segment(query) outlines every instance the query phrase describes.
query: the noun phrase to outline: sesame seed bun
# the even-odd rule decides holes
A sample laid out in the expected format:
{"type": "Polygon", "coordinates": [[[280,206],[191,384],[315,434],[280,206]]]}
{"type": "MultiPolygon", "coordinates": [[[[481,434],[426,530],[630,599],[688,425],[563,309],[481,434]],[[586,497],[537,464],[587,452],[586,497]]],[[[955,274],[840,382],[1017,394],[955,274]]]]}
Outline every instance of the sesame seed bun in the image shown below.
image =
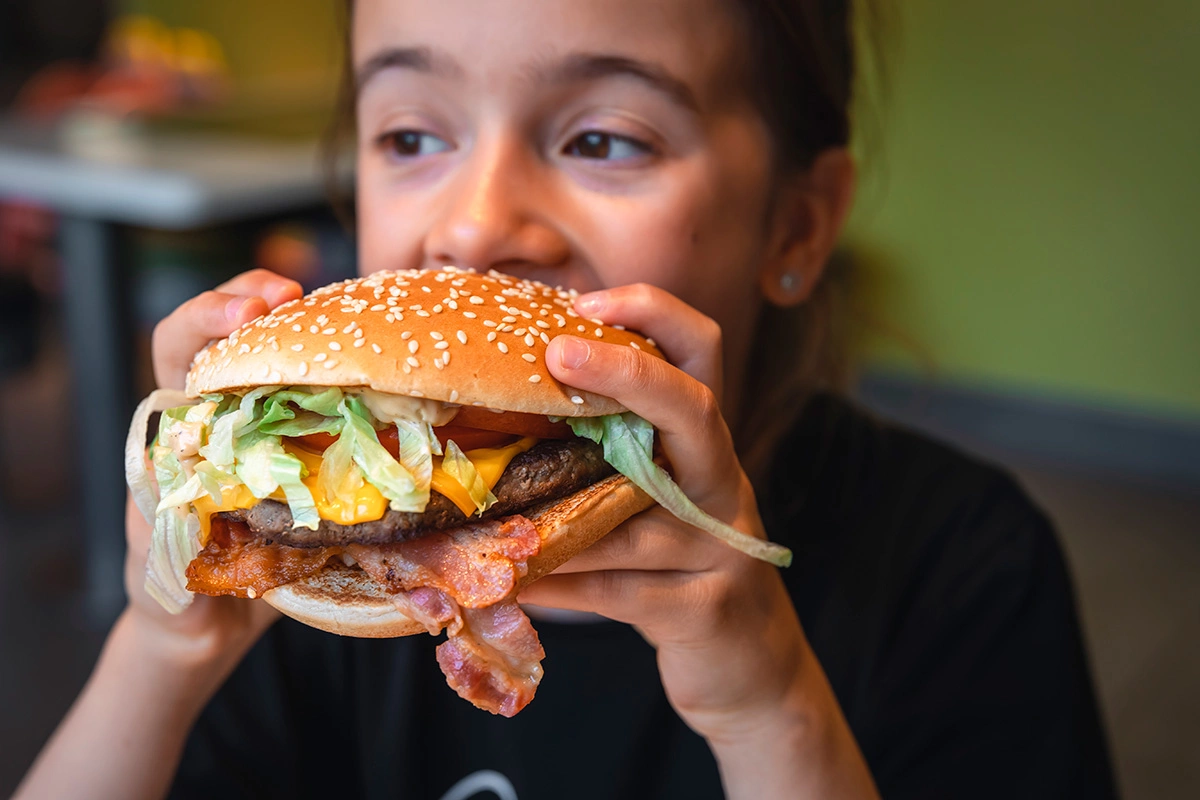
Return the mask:
{"type": "Polygon", "coordinates": [[[263,385],[295,385],[365,387],[387,393],[513,411],[560,416],[601,416],[627,410],[615,400],[562,385],[550,375],[545,364],[545,348],[556,335],[568,334],[637,348],[662,357],[651,341],[640,335],[579,316],[572,307],[576,293],[491,272],[484,274],[448,267],[432,271],[381,272],[324,287],[300,299],[282,305],[197,354],[187,378],[186,389],[189,396],[247,390],[263,385]]]}
{"type": "MultiPolygon", "coordinates": [[[[371,579],[360,568],[347,566],[335,559],[314,576],[269,590],[262,596],[265,601],[286,615],[308,625],[331,633],[362,638],[390,638],[426,632],[424,626],[402,613],[379,584],[371,579]]],[[[565,498],[524,514],[538,529],[541,540],[541,552],[529,560],[527,574],[518,582],[518,590],[546,575],[597,541],[627,519],[653,505],[653,500],[622,475],[614,475],[565,498]]]]}

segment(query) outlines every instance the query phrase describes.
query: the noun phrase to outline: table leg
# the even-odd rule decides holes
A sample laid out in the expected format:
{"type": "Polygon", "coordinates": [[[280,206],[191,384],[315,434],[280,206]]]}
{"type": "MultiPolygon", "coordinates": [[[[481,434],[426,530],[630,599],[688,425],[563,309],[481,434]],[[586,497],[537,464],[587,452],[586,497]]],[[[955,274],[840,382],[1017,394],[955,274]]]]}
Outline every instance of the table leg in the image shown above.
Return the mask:
{"type": "Polygon", "coordinates": [[[73,417],[79,449],[81,500],[81,524],[85,562],[85,599],[87,616],[101,625],[112,620],[123,604],[124,515],[125,489],[123,469],[124,441],[132,408],[131,331],[126,270],[119,251],[119,231],[116,226],[93,219],[65,217],[60,224],[60,247],[65,270],[65,312],[73,375],[73,417]]]}

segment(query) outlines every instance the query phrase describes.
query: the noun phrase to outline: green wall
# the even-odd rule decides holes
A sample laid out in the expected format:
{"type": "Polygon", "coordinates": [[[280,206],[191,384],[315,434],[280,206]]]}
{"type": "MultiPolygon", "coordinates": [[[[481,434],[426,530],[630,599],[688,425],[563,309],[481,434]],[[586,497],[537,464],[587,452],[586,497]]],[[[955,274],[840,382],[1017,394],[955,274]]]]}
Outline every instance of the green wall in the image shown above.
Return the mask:
{"type": "Polygon", "coordinates": [[[902,333],[874,345],[874,363],[909,368],[927,356],[941,378],[1189,416],[1200,414],[1200,2],[1181,0],[1135,3],[1124,0],[905,0],[895,27],[890,107],[882,116],[884,160],[867,186],[849,236],[853,250],[865,256],[865,294],[874,315],[902,333]]]}

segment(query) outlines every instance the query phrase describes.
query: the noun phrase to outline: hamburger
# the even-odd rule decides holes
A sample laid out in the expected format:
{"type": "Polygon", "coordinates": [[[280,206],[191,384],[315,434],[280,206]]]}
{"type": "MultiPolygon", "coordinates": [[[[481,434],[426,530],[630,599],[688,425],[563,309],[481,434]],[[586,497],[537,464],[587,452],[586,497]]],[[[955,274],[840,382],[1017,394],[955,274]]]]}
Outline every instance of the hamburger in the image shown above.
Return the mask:
{"type": "Polygon", "coordinates": [[[514,599],[522,587],[548,573],[656,500],[682,518],[750,554],[782,565],[791,558],[785,549],[738,532],[693,506],[654,459],[654,430],[614,400],[562,385],[545,368],[545,348],[557,334],[582,336],[663,357],[649,338],[575,313],[575,293],[491,272],[483,274],[448,267],[435,271],[384,272],[327,286],[273,310],[196,354],[183,392],[159,390],[142,402],[133,418],[126,450],[127,477],[137,505],[154,525],[145,588],[165,608],[178,614],[199,594],[260,598],[294,619],[332,633],[366,638],[448,632],[436,655],[448,681],[462,697],[491,712],[511,716],[531,700],[541,677],[542,649],[532,625],[514,599]],[[149,454],[154,481],[146,465],[146,428],[154,411],[162,411],[149,454]]]}

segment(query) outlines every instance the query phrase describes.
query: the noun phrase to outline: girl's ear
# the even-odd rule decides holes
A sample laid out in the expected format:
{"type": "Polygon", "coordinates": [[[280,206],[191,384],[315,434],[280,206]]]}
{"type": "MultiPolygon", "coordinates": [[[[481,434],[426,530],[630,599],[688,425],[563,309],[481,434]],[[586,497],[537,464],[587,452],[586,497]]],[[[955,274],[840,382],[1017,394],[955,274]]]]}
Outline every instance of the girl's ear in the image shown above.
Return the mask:
{"type": "Polygon", "coordinates": [[[821,276],[828,259],[844,225],[855,195],[856,171],[854,160],[845,148],[831,148],[820,153],[808,171],[786,180],[777,197],[770,230],[770,248],[760,278],[762,292],[768,301],[780,307],[794,306],[807,300],[821,276]]]}

